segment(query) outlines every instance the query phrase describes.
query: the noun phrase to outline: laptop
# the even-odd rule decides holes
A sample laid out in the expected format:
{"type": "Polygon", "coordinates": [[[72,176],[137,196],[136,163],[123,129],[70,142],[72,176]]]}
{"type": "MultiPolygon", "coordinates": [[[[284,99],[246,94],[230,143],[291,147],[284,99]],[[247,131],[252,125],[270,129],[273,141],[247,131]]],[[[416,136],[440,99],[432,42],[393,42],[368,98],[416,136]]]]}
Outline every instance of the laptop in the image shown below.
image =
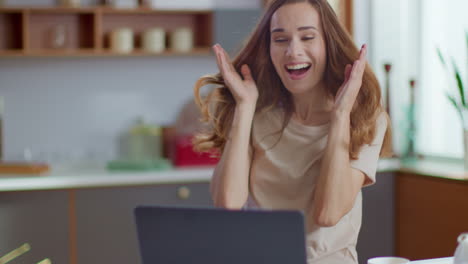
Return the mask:
{"type": "Polygon", "coordinates": [[[146,206],[139,206],[134,211],[141,258],[143,264],[286,264],[306,264],[304,221],[303,214],[298,211],[267,211],[227,210],[216,208],[197,208],[146,206]]]}

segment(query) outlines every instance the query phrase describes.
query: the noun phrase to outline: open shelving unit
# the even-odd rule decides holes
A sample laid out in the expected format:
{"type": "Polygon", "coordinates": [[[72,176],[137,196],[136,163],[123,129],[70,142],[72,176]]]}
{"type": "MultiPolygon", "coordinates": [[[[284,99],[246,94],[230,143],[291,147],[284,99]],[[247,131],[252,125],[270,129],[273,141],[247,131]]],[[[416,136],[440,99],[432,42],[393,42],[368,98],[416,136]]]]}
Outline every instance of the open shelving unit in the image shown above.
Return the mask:
{"type": "Polygon", "coordinates": [[[59,7],[0,8],[0,57],[22,56],[150,56],[205,55],[210,54],[210,50],[213,40],[213,10],[158,10],[141,7],[134,9],[117,9],[103,6],[75,8],[59,7]],[[152,27],[162,27],[168,35],[173,29],[180,27],[188,27],[194,32],[194,49],[187,53],[172,52],[168,44],[165,52],[156,54],[142,51],[141,46],[141,36],[143,32],[152,27]],[[135,50],[131,53],[115,53],[110,50],[109,36],[111,31],[120,27],[127,27],[132,29],[134,33],[135,50]],[[58,27],[66,32],[64,44],[59,47],[53,45],[53,33],[58,27]]]}

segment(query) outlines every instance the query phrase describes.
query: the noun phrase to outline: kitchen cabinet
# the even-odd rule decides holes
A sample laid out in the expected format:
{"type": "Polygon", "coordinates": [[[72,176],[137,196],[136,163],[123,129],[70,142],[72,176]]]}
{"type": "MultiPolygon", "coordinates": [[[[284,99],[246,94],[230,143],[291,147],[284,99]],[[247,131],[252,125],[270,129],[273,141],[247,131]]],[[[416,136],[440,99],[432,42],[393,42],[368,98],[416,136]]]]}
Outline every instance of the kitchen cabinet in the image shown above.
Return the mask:
{"type": "Polygon", "coordinates": [[[133,9],[117,9],[103,6],[78,8],[66,7],[8,8],[4,7],[0,8],[0,56],[96,56],[124,56],[205,55],[209,54],[213,39],[213,12],[209,10],[158,10],[141,7],[133,9]],[[144,31],[153,27],[159,27],[168,32],[181,27],[186,27],[193,31],[194,41],[194,48],[191,52],[183,53],[174,52],[169,49],[165,52],[156,54],[143,52],[141,48],[141,36],[144,31]],[[134,34],[135,51],[130,53],[115,53],[110,51],[110,44],[109,37],[112,30],[123,27],[130,28],[134,34]],[[57,39],[60,43],[59,47],[54,43],[57,39]]]}
{"type": "Polygon", "coordinates": [[[395,192],[395,172],[389,171],[377,173],[375,185],[363,188],[362,193],[363,198],[362,223],[358,241],[357,248],[359,263],[367,263],[367,259],[380,256],[390,256],[395,255],[394,247],[395,239],[395,229],[394,225],[395,213],[394,190],[395,192]]]}
{"type": "Polygon", "coordinates": [[[68,230],[69,223],[68,212],[69,208],[68,195],[67,191],[34,191],[30,192],[0,192],[0,257],[28,242],[31,249],[11,262],[12,264],[19,263],[36,263],[48,257],[54,263],[69,263],[69,240],[70,238],[68,230]]]}
{"type": "Polygon", "coordinates": [[[204,207],[212,207],[209,186],[212,170],[208,168],[141,173],[119,173],[99,172],[88,174],[52,175],[41,177],[0,178],[0,257],[26,243],[30,244],[31,250],[9,263],[36,263],[48,257],[54,263],[139,263],[139,255],[136,231],[133,216],[133,209],[139,205],[193,206],[204,207]]]}
{"type": "Polygon", "coordinates": [[[191,184],[173,184],[154,186],[80,190],[76,191],[77,247],[77,263],[140,263],[137,237],[133,214],[133,209],[139,205],[195,206],[207,207],[212,205],[210,196],[208,183],[193,183],[191,184]]]}
{"type": "Polygon", "coordinates": [[[411,259],[411,260],[453,256],[457,245],[456,239],[460,233],[468,231],[468,182],[467,178],[458,180],[441,177],[429,176],[413,173],[406,173],[402,172],[397,174],[396,189],[396,255],[411,259]]]}

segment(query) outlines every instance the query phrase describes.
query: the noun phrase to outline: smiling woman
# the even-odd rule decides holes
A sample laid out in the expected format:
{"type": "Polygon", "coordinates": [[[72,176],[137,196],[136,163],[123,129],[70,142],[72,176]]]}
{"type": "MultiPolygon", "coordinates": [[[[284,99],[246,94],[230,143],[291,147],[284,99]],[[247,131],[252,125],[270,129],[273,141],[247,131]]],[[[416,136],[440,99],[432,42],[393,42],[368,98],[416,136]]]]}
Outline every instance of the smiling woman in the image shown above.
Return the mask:
{"type": "Polygon", "coordinates": [[[240,209],[259,208],[271,210],[302,210],[306,218],[308,263],[357,263],[356,243],[361,223],[362,200],[361,188],[374,183],[378,158],[390,152],[390,132],[388,117],[380,103],[381,97],[377,80],[366,62],[367,45],[357,48],[344,28],[339,22],[331,6],[324,0],[276,0],[271,3],[244,47],[232,62],[220,44],[213,47],[220,73],[213,76],[203,76],[195,85],[195,97],[210,128],[198,136],[195,145],[202,151],[214,151],[220,155],[220,160],[216,167],[211,184],[212,197],[215,205],[229,209],[240,209]],[[204,98],[200,98],[200,88],[210,84],[216,87],[204,98]]]}

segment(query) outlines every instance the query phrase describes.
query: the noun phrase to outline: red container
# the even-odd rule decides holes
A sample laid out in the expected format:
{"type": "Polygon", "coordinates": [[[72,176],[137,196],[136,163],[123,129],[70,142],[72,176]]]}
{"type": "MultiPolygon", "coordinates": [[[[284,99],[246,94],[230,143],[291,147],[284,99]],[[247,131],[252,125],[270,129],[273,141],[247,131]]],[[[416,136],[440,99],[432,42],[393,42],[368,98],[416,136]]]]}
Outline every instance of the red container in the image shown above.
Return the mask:
{"type": "Polygon", "coordinates": [[[212,153],[205,153],[207,152],[200,153],[193,150],[193,145],[192,143],[193,135],[189,135],[185,136],[177,136],[175,143],[175,151],[173,160],[174,166],[180,167],[183,166],[213,166],[217,164],[220,159],[216,157],[212,157],[212,153]]]}

